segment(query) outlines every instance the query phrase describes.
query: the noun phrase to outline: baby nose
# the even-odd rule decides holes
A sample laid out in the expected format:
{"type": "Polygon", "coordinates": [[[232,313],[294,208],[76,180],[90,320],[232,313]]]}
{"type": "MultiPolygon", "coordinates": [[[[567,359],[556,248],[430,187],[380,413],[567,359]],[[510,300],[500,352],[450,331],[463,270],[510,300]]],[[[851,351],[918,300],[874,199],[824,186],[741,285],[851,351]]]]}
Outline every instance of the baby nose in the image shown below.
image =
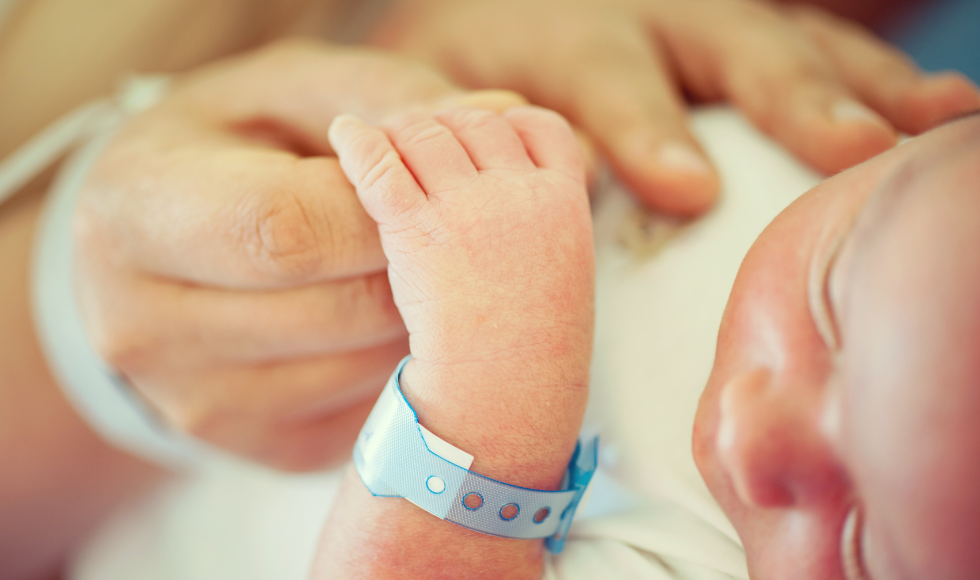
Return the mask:
{"type": "Polygon", "coordinates": [[[771,508],[797,506],[840,498],[847,488],[847,479],[842,467],[821,427],[823,405],[820,390],[799,384],[788,384],[768,369],[758,368],[734,377],[723,388],[721,396],[721,416],[716,442],[719,457],[742,501],[748,505],[771,508]]]}

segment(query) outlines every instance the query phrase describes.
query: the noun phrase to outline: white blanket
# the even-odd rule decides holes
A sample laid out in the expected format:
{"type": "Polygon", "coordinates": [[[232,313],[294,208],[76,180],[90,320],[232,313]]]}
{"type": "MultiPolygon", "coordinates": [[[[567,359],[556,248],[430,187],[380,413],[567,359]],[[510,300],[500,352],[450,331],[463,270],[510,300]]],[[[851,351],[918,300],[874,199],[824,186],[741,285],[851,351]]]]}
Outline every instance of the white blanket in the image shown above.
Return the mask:
{"type": "MultiPolygon", "coordinates": [[[[549,560],[546,575],[549,580],[748,579],[743,552],[735,532],[699,478],[689,447],[695,410],[712,363],[719,322],[740,261],[757,235],[781,209],[820,179],[756,131],[742,117],[726,109],[708,109],[693,115],[695,130],[720,169],[725,186],[721,203],[701,221],[678,228],[641,217],[630,198],[614,186],[605,187],[595,204],[598,267],[597,326],[593,389],[586,421],[602,435],[603,485],[599,485],[587,510],[574,525],[564,553],[549,560]],[[652,229],[654,239],[662,232],[674,232],[659,251],[642,259],[621,240],[644,238],[643,231],[652,229]],[[630,509],[621,510],[624,488],[634,497],[630,509]]],[[[297,477],[279,474],[229,459],[217,459],[198,474],[172,484],[111,520],[76,559],[72,580],[305,580],[317,537],[339,484],[338,472],[297,477]]]]}

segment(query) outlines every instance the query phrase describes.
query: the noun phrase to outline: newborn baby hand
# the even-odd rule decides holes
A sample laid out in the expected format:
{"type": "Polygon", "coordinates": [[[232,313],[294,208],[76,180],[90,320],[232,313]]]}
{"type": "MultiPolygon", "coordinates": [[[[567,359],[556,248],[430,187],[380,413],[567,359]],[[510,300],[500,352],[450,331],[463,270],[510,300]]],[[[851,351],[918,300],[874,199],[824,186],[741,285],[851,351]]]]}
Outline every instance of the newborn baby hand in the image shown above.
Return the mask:
{"type": "MultiPolygon", "coordinates": [[[[592,338],[594,265],[590,215],[581,156],[570,126],[555,113],[532,107],[518,107],[501,114],[467,108],[403,115],[375,128],[351,116],[340,117],[331,125],[330,140],[368,213],[378,224],[394,299],[408,329],[413,360],[403,374],[405,392],[428,428],[477,455],[488,438],[510,439],[518,446],[541,440],[544,432],[555,439],[544,451],[559,468],[548,470],[559,478],[576,438],[584,405],[592,338]],[[462,426],[484,416],[490,418],[471,431],[462,426]],[[517,399],[524,404],[520,410],[510,408],[517,399]]],[[[515,474],[520,478],[542,472],[541,463],[515,474]]]]}
{"type": "Polygon", "coordinates": [[[410,332],[412,351],[419,364],[440,365],[489,360],[500,363],[554,348],[564,351],[591,327],[592,267],[593,258],[590,217],[581,157],[569,126],[557,114],[524,106],[501,115],[482,110],[458,108],[432,115],[420,113],[401,116],[377,130],[349,116],[337,119],[329,133],[344,170],[369,214],[378,222],[395,301],[410,332]]]}

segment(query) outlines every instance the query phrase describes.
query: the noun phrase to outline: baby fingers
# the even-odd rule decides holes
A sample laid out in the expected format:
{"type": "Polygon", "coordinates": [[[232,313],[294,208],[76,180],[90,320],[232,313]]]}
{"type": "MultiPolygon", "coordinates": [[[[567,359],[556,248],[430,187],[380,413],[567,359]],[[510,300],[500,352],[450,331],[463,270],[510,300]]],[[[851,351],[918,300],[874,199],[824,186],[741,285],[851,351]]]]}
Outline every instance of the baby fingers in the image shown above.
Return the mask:
{"type": "Polygon", "coordinates": [[[516,170],[533,170],[534,166],[520,138],[511,125],[500,115],[489,111],[472,108],[463,108],[457,107],[437,113],[435,118],[450,130],[466,151],[475,167],[481,171],[497,169],[516,170]]]}
{"type": "MultiPolygon", "coordinates": [[[[334,120],[329,131],[330,142],[337,154],[344,172],[357,190],[358,196],[370,216],[381,225],[388,225],[400,222],[402,214],[411,211],[425,202],[426,195],[416,178],[409,170],[398,151],[383,131],[367,124],[352,115],[341,115],[334,120]]],[[[459,152],[452,151],[452,143],[447,143],[448,139],[430,130],[427,137],[421,130],[415,138],[421,141],[439,141],[430,143],[431,148],[445,152],[450,156],[459,157],[459,152]]]]}
{"type": "Polygon", "coordinates": [[[503,116],[513,127],[522,140],[529,156],[537,167],[555,170],[580,183],[584,183],[584,163],[582,151],[571,128],[566,120],[557,113],[539,107],[520,107],[507,110],[503,116]]]}

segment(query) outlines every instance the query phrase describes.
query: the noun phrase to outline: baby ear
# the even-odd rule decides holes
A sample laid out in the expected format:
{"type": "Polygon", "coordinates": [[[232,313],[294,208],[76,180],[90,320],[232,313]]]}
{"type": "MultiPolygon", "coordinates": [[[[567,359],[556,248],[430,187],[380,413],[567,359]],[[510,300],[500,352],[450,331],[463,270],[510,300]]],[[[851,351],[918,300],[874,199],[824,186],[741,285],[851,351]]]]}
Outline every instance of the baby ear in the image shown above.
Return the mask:
{"type": "Polygon", "coordinates": [[[766,508],[784,508],[837,499],[846,491],[847,477],[822,427],[823,413],[822,385],[781,384],[779,375],[765,368],[757,368],[735,376],[722,387],[720,406],[721,417],[716,441],[719,457],[740,499],[746,504],[766,508]]]}

